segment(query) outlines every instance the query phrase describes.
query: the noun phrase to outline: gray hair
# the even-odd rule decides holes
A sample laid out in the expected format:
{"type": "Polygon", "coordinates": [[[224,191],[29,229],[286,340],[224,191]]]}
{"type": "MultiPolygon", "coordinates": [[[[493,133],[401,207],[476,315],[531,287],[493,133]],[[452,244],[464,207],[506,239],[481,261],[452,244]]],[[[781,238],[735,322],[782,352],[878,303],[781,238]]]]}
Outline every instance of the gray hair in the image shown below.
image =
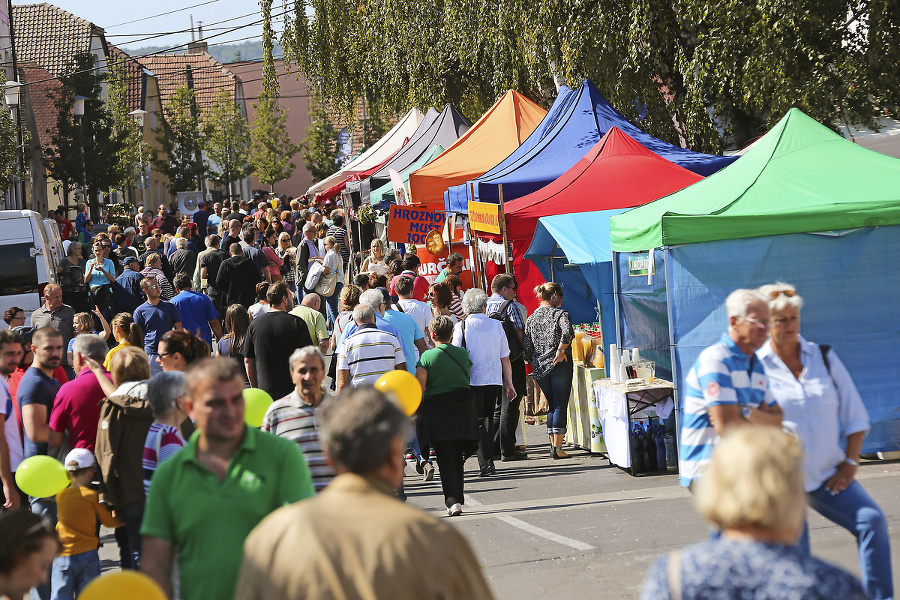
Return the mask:
{"type": "Polygon", "coordinates": [[[78,354],[95,360],[102,363],[105,359],[107,353],[109,349],[105,340],[96,334],[79,334],[75,339],[73,346],[73,354],[78,354]]]}
{"type": "Polygon", "coordinates": [[[360,296],[359,303],[370,307],[376,310],[381,303],[384,302],[384,297],[381,291],[377,289],[370,289],[363,292],[360,296]]]}
{"type": "Polygon", "coordinates": [[[391,443],[398,437],[405,443],[412,433],[411,421],[396,404],[384,394],[370,386],[357,386],[342,394],[337,402],[327,402],[322,405],[322,426],[319,438],[335,466],[357,474],[367,474],[375,472],[396,458],[391,454],[391,443]]]}
{"type": "Polygon", "coordinates": [[[311,356],[315,356],[318,357],[322,364],[323,369],[325,369],[325,358],[320,349],[311,345],[297,349],[289,356],[289,366],[292,372],[294,370],[295,364],[311,356]]]}
{"type": "Polygon", "coordinates": [[[315,233],[316,231],[316,227],[315,225],[311,223],[307,223],[303,228],[303,233],[305,234],[311,232],[315,233]]]}
{"type": "Polygon", "coordinates": [[[185,238],[175,238],[175,243],[176,249],[180,250],[183,249],[187,249],[188,245],[188,240],[185,238]]]}
{"type": "Polygon", "coordinates": [[[773,284],[761,286],[758,290],[766,299],[769,307],[771,311],[780,311],[786,308],[795,308],[799,311],[803,305],[803,301],[802,297],[796,294],[796,290],[793,285],[779,281],[773,284]],[[788,296],[783,292],[793,292],[793,296],[788,296]]]}
{"type": "Polygon", "coordinates": [[[768,306],[767,297],[757,290],[749,289],[737,289],[730,293],[726,299],[725,304],[728,317],[746,317],[749,306],[761,304],[768,306]]]}
{"type": "Polygon", "coordinates": [[[371,306],[360,303],[353,310],[352,314],[354,321],[358,324],[375,322],[375,311],[371,306]]]}
{"type": "Polygon", "coordinates": [[[186,395],[186,379],[184,373],[179,371],[160,372],[152,377],[148,384],[147,396],[154,418],[159,418],[168,414],[175,409],[177,397],[186,395]]]}
{"type": "Polygon", "coordinates": [[[463,310],[467,315],[479,313],[483,313],[488,299],[486,292],[478,288],[472,288],[465,292],[462,301],[462,306],[463,310]]]}

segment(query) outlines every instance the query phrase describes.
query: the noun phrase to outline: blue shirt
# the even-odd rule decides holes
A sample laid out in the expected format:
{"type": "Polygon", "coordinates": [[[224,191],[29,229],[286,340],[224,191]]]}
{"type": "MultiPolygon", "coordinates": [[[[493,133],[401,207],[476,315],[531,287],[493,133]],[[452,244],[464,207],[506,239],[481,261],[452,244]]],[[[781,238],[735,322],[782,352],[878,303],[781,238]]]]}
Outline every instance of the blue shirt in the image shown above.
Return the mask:
{"type": "Polygon", "coordinates": [[[183,290],[170,301],[176,307],[181,318],[182,328],[187,331],[195,333],[212,347],[212,333],[208,322],[218,319],[219,315],[209,297],[204,294],[191,290],[183,290]]]}
{"type": "Polygon", "coordinates": [[[400,338],[405,344],[404,355],[406,363],[407,369],[411,374],[415,375],[417,358],[417,350],[415,347],[415,340],[424,338],[424,334],[419,326],[411,316],[394,310],[387,310],[384,315],[384,319],[398,328],[401,334],[400,338]],[[406,350],[410,351],[408,354],[406,350]]]}
{"type": "MultiPolygon", "coordinates": [[[[91,288],[107,285],[111,283],[105,274],[94,268],[91,272],[91,277],[89,281],[89,284],[91,288]]],[[[103,268],[115,278],[115,266],[112,260],[107,258],[103,262],[103,268]]],[[[94,261],[94,259],[89,259],[85,268],[89,270],[94,261]]]]}
{"type": "MultiPolygon", "coordinates": [[[[34,366],[28,368],[20,381],[16,396],[20,408],[30,404],[38,404],[46,407],[46,423],[49,423],[50,415],[55,397],[61,386],[60,382],[54,378],[46,375],[38,368],[34,366]]],[[[28,458],[37,455],[46,455],[48,451],[48,443],[31,441],[26,430],[24,430],[24,457],[28,458]]]]}
{"type": "Polygon", "coordinates": [[[180,323],[181,319],[178,309],[171,303],[161,300],[155,306],[146,301],[134,311],[134,320],[144,333],[144,350],[149,355],[158,355],[158,343],[162,336],[169,331],[173,330],[175,325],[180,323]]]}
{"type": "MultiPolygon", "coordinates": [[[[389,322],[376,313],[376,328],[380,330],[393,334],[399,340],[403,354],[406,356],[412,351],[407,347],[400,330],[397,326],[389,322]]],[[[346,338],[357,330],[357,323],[351,318],[338,343],[336,349],[339,353],[342,343],[346,338]]]]}
{"type": "Polygon", "coordinates": [[[765,401],[770,405],[776,404],[768,391],[767,379],[762,362],[754,354],[747,356],[727,334],[723,333],[720,342],[703,350],[685,379],[685,393],[679,453],[679,469],[682,486],[689,486],[702,466],[709,462],[713,449],[719,438],[709,419],[708,407],[723,405],[747,405],[756,407],[765,401]]]}

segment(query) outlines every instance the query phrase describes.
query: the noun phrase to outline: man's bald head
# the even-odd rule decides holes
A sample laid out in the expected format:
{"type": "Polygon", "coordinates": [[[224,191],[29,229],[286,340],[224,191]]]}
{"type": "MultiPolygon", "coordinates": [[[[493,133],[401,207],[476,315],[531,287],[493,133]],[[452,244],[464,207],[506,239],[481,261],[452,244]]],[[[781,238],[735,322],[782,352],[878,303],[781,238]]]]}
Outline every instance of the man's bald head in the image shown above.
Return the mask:
{"type": "Polygon", "coordinates": [[[302,299],[301,304],[310,308],[314,310],[318,310],[321,304],[321,299],[319,295],[315,293],[309,293],[302,299]]]}

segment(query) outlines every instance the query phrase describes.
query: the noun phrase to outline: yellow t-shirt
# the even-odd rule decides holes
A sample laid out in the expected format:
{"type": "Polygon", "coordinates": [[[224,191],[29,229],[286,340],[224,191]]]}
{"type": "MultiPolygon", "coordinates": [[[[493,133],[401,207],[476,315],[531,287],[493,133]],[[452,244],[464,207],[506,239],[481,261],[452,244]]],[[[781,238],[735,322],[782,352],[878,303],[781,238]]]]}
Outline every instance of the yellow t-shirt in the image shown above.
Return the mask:
{"type": "Polygon", "coordinates": [[[98,549],[99,545],[99,540],[96,533],[96,522],[98,518],[103,525],[112,528],[120,527],[124,524],[120,519],[113,517],[109,510],[106,506],[99,503],[99,494],[93,489],[71,485],[56,495],[58,515],[57,532],[63,548],[60,556],[71,556],[98,549]]]}
{"type": "Polygon", "coordinates": [[[133,346],[128,341],[121,342],[115,347],[109,350],[104,361],[103,365],[106,370],[109,371],[111,366],[111,362],[112,358],[117,352],[126,347],[133,346]]]}

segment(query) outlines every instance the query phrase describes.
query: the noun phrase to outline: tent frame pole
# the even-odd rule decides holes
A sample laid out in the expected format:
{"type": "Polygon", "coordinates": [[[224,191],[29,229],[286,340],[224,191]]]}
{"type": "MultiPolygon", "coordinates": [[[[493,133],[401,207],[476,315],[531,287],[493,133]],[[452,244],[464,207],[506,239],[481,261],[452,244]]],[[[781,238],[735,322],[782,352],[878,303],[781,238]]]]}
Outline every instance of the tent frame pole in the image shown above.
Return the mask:
{"type": "Polygon", "coordinates": [[[621,319],[620,308],[621,292],[619,278],[619,252],[612,251],[612,272],[614,299],[615,332],[617,349],[621,349],[623,345],[621,326],[620,319],[621,319]]]}
{"type": "Polygon", "coordinates": [[[499,202],[499,222],[501,230],[503,246],[503,252],[506,272],[514,276],[509,258],[509,251],[505,217],[503,191],[503,184],[498,184],[499,202]]]}
{"type": "Polygon", "coordinates": [[[673,310],[674,304],[673,299],[674,291],[670,285],[671,279],[671,265],[670,261],[671,247],[664,247],[663,251],[667,309],[670,357],[672,368],[673,398],[675,405],[674,413],[676,433],[676,444],[678,447],[679,457],[681,451],[680,444],[681,420],[679,416],[680,400],[680,394],[678,378],[676,351],[677,344],[674,335],[674,318],[673,310]]]}

